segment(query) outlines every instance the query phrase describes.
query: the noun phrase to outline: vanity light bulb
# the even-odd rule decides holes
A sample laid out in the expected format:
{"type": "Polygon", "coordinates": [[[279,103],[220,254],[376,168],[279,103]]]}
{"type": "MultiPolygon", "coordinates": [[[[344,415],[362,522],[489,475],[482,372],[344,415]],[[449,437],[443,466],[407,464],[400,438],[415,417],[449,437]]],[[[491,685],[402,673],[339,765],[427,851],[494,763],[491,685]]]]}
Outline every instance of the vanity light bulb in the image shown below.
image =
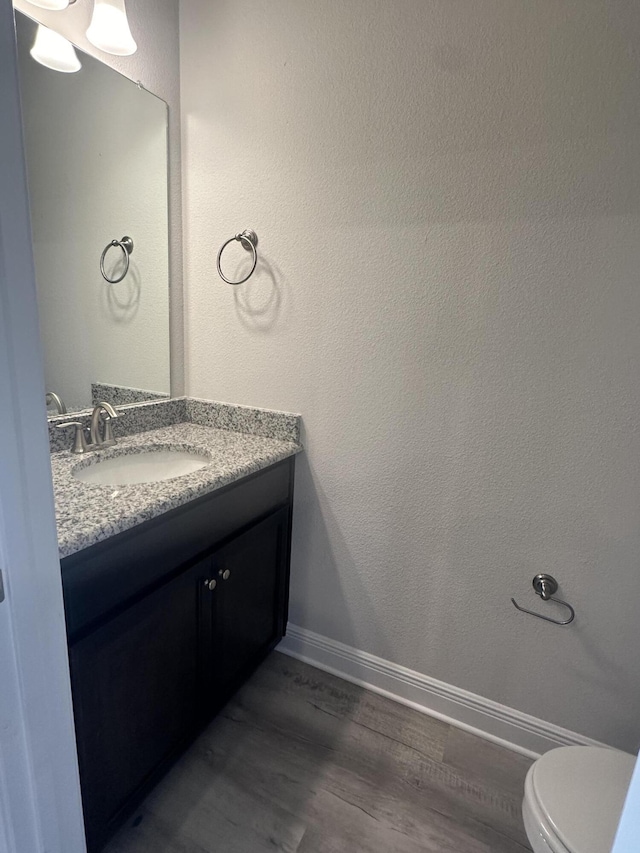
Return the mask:
{"type": "Polygon", "coordinates": [[[124,56],[133,54],[138,49],[130,30],[126,14],[124,0],[95,0],[92,19],[86,34],[88,41],[99,49],[111,54],[124,56]]]}
{"type": "Polygon", "coordinates": [[[58,11],[67,8],[69,4],[69,0],[29,0],[30,4],[43,9],[58,11]]]}
{"type": "Polygon", "coordinates": [[[35,40],[30,54],[37,62],[50,69],[66,73],[76,72],[80,70],[81,64],[71,43],[60,34],[40,24],[37,29],[35,40]]]}

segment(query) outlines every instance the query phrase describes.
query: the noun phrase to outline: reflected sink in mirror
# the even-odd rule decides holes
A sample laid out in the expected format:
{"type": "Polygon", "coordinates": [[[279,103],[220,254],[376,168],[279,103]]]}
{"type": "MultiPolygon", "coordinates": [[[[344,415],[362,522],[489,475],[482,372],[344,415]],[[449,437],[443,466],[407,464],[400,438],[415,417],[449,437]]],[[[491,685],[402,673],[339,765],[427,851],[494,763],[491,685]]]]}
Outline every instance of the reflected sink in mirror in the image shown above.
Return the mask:
{"type": "Polygon", "coordinates": [[[129,452],[98,459],[75,467],[71,472],[74,478],[84,483],[98,485],[128,485],[159,482],[180,477],[200,470],[211,462],[211,458],[205,453],[198,450],[160,447],[139,450],[133,453],[129,452]]]}

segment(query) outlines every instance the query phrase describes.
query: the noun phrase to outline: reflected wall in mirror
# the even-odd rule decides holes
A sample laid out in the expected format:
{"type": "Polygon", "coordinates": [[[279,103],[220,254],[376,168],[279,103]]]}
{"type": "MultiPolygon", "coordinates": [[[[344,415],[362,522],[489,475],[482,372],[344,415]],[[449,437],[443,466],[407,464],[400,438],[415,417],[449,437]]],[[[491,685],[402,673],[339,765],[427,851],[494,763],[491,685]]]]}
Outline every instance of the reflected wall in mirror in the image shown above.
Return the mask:
{"type": "MultiPolygon", "coordinates": [[[[77,51],[82,67],[78,73],[62,73],[42,66],[29,56],[38,24],[16,11],[26,154],[40,320],[49,414],[58,414],[56,394],[68,411],[84,409],[105,398],[116,404],[170,396],[168,247],[167,138],[167,104],[91,56],[77,51]],[[114,240],[121,241],[124,236],[132,237],[133,246],[126,275],[118,283],[108,283],[101,273],[100,261],[104,248],[114,240]]],[[[105,253],[104,270],[108,279],[117,280],[125,272],[125,252],[120,246],[113,246],[105,253]]]]}

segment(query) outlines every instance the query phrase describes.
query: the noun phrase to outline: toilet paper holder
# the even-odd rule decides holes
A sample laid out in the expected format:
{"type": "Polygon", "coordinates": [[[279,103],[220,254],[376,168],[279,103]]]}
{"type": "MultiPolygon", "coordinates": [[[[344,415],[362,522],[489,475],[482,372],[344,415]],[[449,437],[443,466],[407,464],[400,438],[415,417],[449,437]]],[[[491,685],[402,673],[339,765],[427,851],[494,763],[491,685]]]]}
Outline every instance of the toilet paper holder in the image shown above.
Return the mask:
{"type": "Polygon", "coordinates": [[[552,623],[559,625],[569,625],[575,618],[575,609],[567,602],[554,597],[558,589],[558,584],[555,578],[548,574],[537,574],[533,579],[532,584],[534,591],[541,597],[543,601],[552,601],[562,605],[568,608],[570,614],[568,618],[564,620],[559,620],[549,617],[519,606],[512,596],[511,600],[514,606],[520,611],[552,623]]]}

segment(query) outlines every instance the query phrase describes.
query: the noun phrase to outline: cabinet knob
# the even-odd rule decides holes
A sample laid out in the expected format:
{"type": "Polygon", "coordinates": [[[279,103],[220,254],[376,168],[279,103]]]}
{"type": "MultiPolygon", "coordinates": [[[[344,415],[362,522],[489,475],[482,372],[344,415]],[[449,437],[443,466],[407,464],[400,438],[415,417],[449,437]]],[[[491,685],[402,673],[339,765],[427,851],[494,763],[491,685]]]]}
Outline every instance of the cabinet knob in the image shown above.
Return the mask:
{"type": "Polygon", "coordinates": [[[224,581],[228,580],[230,576],[230,572],[229,568],[224,570],[220,569],[219,571],[219,575],[221,576],[224,581]]]}
{"type": "Polygon", "coordinates": [[[205,587],[212,591],[216,588],[217,584],[216,580],[215,579],[209,580],[208,579],[204,581],[204,583],[205,587]]]}

